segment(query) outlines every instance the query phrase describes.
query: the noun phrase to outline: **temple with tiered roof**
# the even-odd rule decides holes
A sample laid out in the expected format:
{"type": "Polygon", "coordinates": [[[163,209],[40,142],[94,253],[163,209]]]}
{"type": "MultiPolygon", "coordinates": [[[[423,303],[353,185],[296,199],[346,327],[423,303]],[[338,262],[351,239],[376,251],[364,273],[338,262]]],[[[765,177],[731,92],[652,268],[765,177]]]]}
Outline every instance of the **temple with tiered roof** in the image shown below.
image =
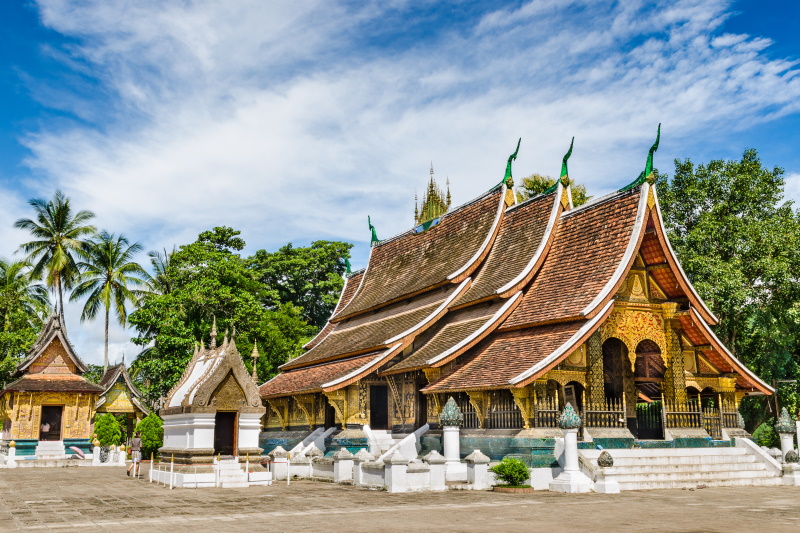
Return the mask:
{"type": "Polygon", "coordinates": [[[322,427],[355,430],[365,426],[406,434],[428,423],[434,436],[445,401],[452,396],[464,414],[463,435],[525,435],[543,439],[558,436],[557,415],[570,403],[583,419],[582,439],[627,442],[653,440],[711,443],[742,434],[737,406],[744,396],[770,394],[774,391],[740,362],[712,331],[717,319],[688,280],[667,238],[651,166],[657,141],[648,155],[645,171],[630,185],[577,207],[573,206],[566,155],[559,180],[547,191],[519,203],[513,192],[510,156],[504,180],[481,195],[458,207],[442,211],[439,188],[428,185],[438,210],[430,221],[418,206],[413,229],[373,244],[366,268],[349,274],[338,305],[323,330],[305,346],[305,353],[283,365],[279,374],[259,387],[268,409],[263,428],[267,436],[322,427]]]}

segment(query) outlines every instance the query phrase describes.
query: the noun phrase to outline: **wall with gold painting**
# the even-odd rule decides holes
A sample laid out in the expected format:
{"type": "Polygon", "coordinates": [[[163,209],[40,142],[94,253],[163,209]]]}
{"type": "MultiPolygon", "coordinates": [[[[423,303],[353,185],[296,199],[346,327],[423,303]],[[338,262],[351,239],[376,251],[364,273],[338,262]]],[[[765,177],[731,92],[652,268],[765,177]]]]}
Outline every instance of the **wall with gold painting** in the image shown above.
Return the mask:
{"type": "Polygon", "coordinates": [[[63,406],[61,425],[61,439],[90,439],[92,435],[92,423],[95,413],[95,406],[97,399],[97,394],[90,393],[58,392],[8,392],[3,396],[0,408],[3,419],[3,439],[38,439],[41,422],[42,406],[63,406]]]}

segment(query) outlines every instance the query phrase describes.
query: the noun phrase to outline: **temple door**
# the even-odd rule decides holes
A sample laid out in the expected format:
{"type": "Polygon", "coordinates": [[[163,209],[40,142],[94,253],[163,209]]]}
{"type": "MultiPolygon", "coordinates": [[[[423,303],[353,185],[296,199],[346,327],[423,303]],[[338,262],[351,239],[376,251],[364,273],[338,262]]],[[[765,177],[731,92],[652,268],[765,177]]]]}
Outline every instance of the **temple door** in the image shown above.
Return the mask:
{"type": "Polygon", "coordinates": [[[63,406],[42,406],[41,411],[39,440],[45,440],[56,441],[61,440],[61,430],[63,406]]]}
{"type": "Polygon", "coordinates": [[[215,454],[230,455],[235,455],[236,447],[236,430],[237,412],[229,412],[223,411],[216,413],[215,418],[214,443],[214,450],[215,454]]]}
{"type": "Polygon", "coordinates": [[[637,345],[634,373],[634,379],[637,395],[636,411],[637,415],[637,429],[636,438],[641,439],[664,439],[662,412],[662,386],[664,379],[665,369],[660,350],[656,344],[649,340],[644,340],[637,345]]]}
{"type": "Polygon", "coordinates": [[[370,385],[370,428],[382,430],[389,429],[388,404],[388,387],[385,385],[370,385]]]}

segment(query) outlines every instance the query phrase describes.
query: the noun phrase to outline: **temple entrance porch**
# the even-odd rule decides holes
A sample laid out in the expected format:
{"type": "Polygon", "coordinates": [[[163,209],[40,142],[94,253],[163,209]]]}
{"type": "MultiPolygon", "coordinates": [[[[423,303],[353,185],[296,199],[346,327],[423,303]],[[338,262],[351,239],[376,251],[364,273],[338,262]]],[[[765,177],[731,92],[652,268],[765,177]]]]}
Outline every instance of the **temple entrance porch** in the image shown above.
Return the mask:
{"type": "Polygon", "coordinates": [[[62,417],[64,406],[45,405],[41,407],[41,421],[39,435],[39,441],[57,441],[61,440],[62,434],[62,417]]]}

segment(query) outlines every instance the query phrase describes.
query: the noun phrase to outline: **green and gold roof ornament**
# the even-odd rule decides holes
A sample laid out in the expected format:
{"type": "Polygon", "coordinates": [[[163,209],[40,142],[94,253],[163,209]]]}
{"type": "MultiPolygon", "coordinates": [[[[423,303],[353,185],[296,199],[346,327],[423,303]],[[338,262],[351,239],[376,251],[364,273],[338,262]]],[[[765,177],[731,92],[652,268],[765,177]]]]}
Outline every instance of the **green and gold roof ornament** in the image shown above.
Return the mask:
{"type": "Polygon", "coordinates": [[[345,277],[349,277],[352,273],[352,269],[351,264],[349,260],[350,259],[346,257],[344,258],[345,266],[345,277]]]}
{"type": "Polygon", "coordinates": [[[653,156],[659,145],[660,139],[660,129],[661,125],[659,122],[657,133],[657,137],[654,143],[651,147],[648,154],[645,170],[638,176],[636,180],[624,188],[620,189],[620,192],[628,191],[643,184],[646,181],[652,184],[655,180],[655,177],[653,165],[653,156]]]}
{"type": "Polygon", "coordinates": [[[558,422],[559,428],[564,429],[577,429],[581,427],[582,421],[574,409],[571,404],[567,403],[560,416],[558,422]]]}
{"type": "Polygon", "coordinates": [[[370,216],[368,216],[368,226],[371,231],[371,245],[373,245],[378,242],[379,242],[379,239],[377,235],[375,227],[372,225],[370,216]]]}
{"type": "Polygon", "coordinates": [[[558,180],[549,188],[542,192],[542,194],[550,194],[556,191],[559,183],[561,183],[566,187],[569,183],[568,171],[568,167],[567,162],[571,155],[573,150],[574,140],[574,136],[573,136],[568,150],[562,159],[562,165],[560,175],[558,180]]]}
{"type": "Polygon", "coordinates": [[[440,425],[443,427],[462,427],[464,420],[463,414],[453,397],[451,396],[446,403],[440,414],[440,425]]]}
{"type": "Polygon", "coordinates": [[[502,183],[506,185],[507,188],[505,201],[508,206],[512,205],[517,202],[513,190],[514,184],[512,174],[512,163],[517,157],[522,139],[520,137],[515,152],[508,157],[505,173],[502,183]]]}

